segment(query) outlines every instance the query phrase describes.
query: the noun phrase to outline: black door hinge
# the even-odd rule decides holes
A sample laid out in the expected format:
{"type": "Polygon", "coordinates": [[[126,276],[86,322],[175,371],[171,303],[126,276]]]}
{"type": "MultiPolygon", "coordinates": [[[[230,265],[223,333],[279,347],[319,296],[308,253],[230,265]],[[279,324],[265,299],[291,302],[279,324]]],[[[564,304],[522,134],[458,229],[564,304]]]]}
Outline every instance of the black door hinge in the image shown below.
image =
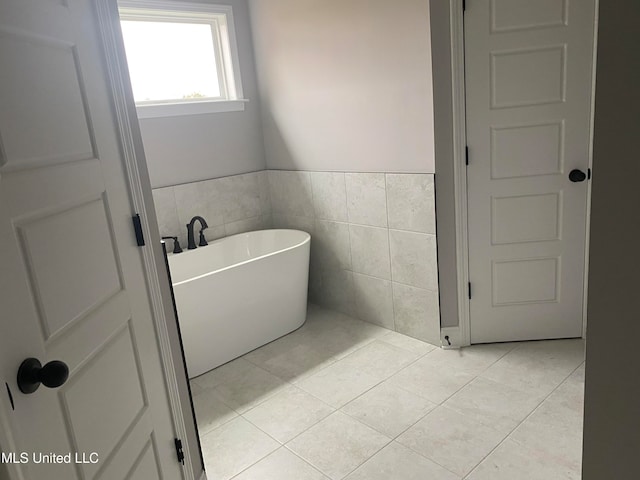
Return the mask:
{"type": "Polygon", "coordinates": [[[465,160],[467,167],[469,164],[469,149],[467,145],[465,148],[465,160]]]}
{"type": "Polygon", "coordinates": [[[462,0],[462,5],[463,13],[466,9],[466,0],[462,0]]]}
{"type": "Polygon", "coordinates": [[[133,225],[137,243],[138,246],[145,246],[145,241],[142,228],[140,215],[136,213],[132,218],[133,225]]]}
{"type": "Polygon", "coordinates": [[[592,177],[592,172],[591,168],[588,168],[587,171],[587,178],[589,181],[592,177]]]}
{"type": "Polygon", "coordinates": [[[6,387],[8,396],[10,401],[11,408],[15,411],[15,406],[14,399],[10,388],[8,384],[8,383],[5,382],[6,387]]]}
{"type": "Polygon", "coordinates": [[[472,291],[471,282],[469,282],[468,285],[468,296],[470,300],[472,297],[472,291]]]}
{"type": "Polygon", "coordinates": [[[176,438],[174,440],[178,462],[184,465],[184,461],[185,457],[183,449],[182,441],[180,439],[176,438]]]}

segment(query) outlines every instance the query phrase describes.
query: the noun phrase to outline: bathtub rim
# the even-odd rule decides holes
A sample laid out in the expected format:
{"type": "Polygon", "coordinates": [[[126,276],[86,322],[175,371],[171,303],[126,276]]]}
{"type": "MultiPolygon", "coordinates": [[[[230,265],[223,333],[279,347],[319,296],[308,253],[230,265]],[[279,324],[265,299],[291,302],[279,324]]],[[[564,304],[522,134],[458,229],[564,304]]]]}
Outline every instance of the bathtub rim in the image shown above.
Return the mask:
{"type": "MultiPolygon", "coordinates": [[[[262,259],[289,251],[300,247],[311,242],[311,234],[302,230],[294,229],[275,228],[273,229],[265,229],[246,232],[236,234],[212,241],[206,246],[197,248],[205,248],[233,238],[253,233],[272,231],[286,231],[299,232],[305,234],[305,238],[300,242],[288,247],[281,249],[240,262],[214,270],[172,284],[173,288],[195,281],[200,280],[214,274],[220,273],[230,269],[242,266],[262,259]]],[[[169,261],[173,256],[182,254],[169,254],[169,261]]],[[[183,254],[187,254],[195,250],[185,251],[183,254]]]]}

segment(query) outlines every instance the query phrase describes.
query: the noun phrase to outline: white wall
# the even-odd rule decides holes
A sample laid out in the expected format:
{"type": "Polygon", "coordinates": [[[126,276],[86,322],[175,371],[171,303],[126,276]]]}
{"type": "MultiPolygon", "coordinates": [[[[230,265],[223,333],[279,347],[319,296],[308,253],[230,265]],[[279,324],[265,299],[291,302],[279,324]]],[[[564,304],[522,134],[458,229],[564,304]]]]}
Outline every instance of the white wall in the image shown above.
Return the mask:
{"type": "Polygon", "coordinates": [[[168,186],[262,170],[265,166],[262,132],[260,122],[260,110],[248,9],[246,0],[211,0],[211,3],[233,5],[234,15],[244,93],[250,101],[243,112],[219,113],[178,117],[147,119],[139,120],[152,184],[153,188],[168,186]]]}
{"type": "Polygon", "coordinates": [[[431,77],[429,0],[405,0],[398,2],[383,0],[249,0],[261,97],[267,166],[272,169],[365,172],[434,172],[433,133],[433,109],[431,77]]]}

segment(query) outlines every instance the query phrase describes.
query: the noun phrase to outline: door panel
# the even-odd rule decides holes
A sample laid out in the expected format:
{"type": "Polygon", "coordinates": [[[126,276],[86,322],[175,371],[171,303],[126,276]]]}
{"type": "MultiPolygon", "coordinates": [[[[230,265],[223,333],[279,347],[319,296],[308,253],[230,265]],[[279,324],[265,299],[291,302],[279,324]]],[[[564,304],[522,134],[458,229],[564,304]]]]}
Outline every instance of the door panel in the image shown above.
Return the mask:
{"type": "Polygon", "coordinates": [[[491,105],[492,109],[530,106],[563,102],[565,97],[565,49],[563,45],[549,47],[529,48],[496,52],[491,52],[491,105]]]}
{"type": "Polygon", "coordinates": [[[526,243],[540,241],[554,241],[560,239],[560,224],[561,194],[556,193],[548,194],[524,195],[505,197],[493,197],[491,221],[492,233],[492,245],[502,245],[518,243],[526,243]]]}
{"type": "Polygon", "coordinates": [[[71,480],[75,479],[184,478],[173,447],[174,431],[140,252],[133,235],[131,223],[132,210],[110,96],[103,65],[92,0],[39,1],[33,0],[9,0],[0,2],[0,166],[0,265],[0,300],[3,306],[2,335],[0,339],[0,375],[13,391],[15,411],[7,412],[18,451],[66,454],[98,454],[99,463],[27,464],[19,466],[25,479],[71,480]],[[37,357],[43,364],[54,359],[66,362],[70,370],[70,378],[60,389],[41,388],[29,396],[19,392],[15,379],[21,361],[29,357],[37,357]]]}
{"type": "Polygon", "coordinates": [[[552,121],[547,123],[537,124],[512,125],[508,127],[491,127],[491,177],[493,181],[497,179],[559,174],[563,171],[564,157],[564,121],[552,121]],[[511,153],[515,151],[520,152],[516,157],[511,153]]]}
{"type": "Polygon", "coordinates": [[[574,337],[582,336],[584,271],[588,182],[572,183],[567,176],[575,168],[586,172],[589,166],[590,118],[595,1],[541,0],[468,0],[465,15],[465,58],[467,133],[470,162],[468,169],[469,267],[472,290],[470,317],[472,343],[574,337]]]}
{"type": "Polygon", "coordinates": [[[5,24],[0,31],[0,58],[4,65],[12,65],[3,73],[3,88],[14,95],[6,95],[0,115],[0,124],[7,163],[19,169],[31,164],[50,164],[56,160],[65,161],[94,158],[94,151],[84,98],[84,92],[79,83],[81,76],[77,62],[76,50],[73,45],[59,39],[47,38],[25,30],[13,28],[5,24]],[[51,84],[59,85],[53,94],[51,84]]]}
{"type": "Polygon", "coordinates": [[[567,25],[567,0],[491,0],[491,33],[505,32],[525,29],[550,27],[567,25]]]}
{"type": "Polygon", "coordinates": [[[144,480],[156,478],[160,478],[157,468],[158,463],[153,442],[151,438],[145,449],[138,460],[137,460],[131,473],[127,476],[127,480],[144,480]]]}
{"type": "Polygon", "coordinates": [[[15,224],[22,255],[42,327],[45,341],[58,334],[65,328],[80,320],[89,312],[98,308],[106,301],[122,290],[121,274],[111,237],[104,198],[100,197],[68,208],[61,212],[50,213],[15,224]],[[70,243],[68,238],[82,238],[81,242],[70,243]],[[72,265],[78,268],[68,268],[72,265]]]}
{"type": "Polygon", "coordinates": [[[536,304],[540,303],[557,302],[559,298],[558,292],[559,258],[539,258],[537,259],[516,259],[505,261],[493,261],[492,266],[493,300],[491,304],[495,307],[511,305],[536,304]]]}

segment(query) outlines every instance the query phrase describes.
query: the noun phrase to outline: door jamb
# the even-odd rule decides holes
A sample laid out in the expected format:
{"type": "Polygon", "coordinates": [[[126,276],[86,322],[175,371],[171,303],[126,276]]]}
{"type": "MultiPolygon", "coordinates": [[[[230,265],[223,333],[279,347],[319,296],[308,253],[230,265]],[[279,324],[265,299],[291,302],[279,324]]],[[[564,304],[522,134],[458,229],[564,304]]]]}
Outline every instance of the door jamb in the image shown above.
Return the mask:
{"type": "MultiPolygon", "coordinates": [[[[466,160],[466,95],[464,49],[464,0],[455,0],[450,3],[452,78],[453,137],[454,185],[456,224],[457,274],[458,311],[459,321],[457,346],[469,346],[471,342],[470,301],[468,293],[469,283],[468,210],[468,194],[466,160]]],[[[588,166],[591,170],[593,166],[593,152],[596,80],[599,0],[595,0],[592,72],[592,84],[589,140],[590,138],[588,166]]],[[[588,181],[587,189],[586,234],[584,268],[583,322],[582,337],[586,338],[587,321],[590,230],[592,181],[588,181]]]]}
{"type": "Polygon", "coordinates": [[[591,216],[592,194],[594,132],[595,116],[595,104],[596,82],[597,60],[598,33],[599,17],[599,6],[600,0],[595,0],[594,5],[595,10],[594,15],[593,55],[592,56],[591,96],[589,132],[589,139],[588,166],[592,173],[590,181],[588,182],[587,191],[586,233],[584,268],[583,318],[583,323],[582,338],[586,338],[587,330],[588,308],[588,291],[589,269],[590,233],[591,216]]]}
{"type": "Polygon", "coordinates": [[[464,47],[464,21],[463,0],[450,1],[451,60],[452,77],[453,145],[455,213],[456,233],[457,281],[458,315],[459,321],[456,346],[462,347],[471,345],[470,324],[469,274],[468,228],[468,212],[466,150],[466,97],[464,47]]]}
{"type": "Polygon", "coordinates": [[[152,200],[142,140],[137,125],[137,117],[120,30],[117,4],[115,0],[94,0],[99,37],[103,54],[103,63],[106,71],[118,136],[121,144],[121,152],[124,162],[127,184],[131,198],[132,207],[140,216],[144,238],[148,239],[146,246],[140,248],[155,329],[176,437],[182,439],[184,453],[183,480],[195,480],[195,466],[192,462],[191,449],[198,446],[190,445],[176,372],[185,370],[183,366],[175,364],[168,322],[175,321],[174,314],[163,302],[163,288],[159,273],[164,267],[161,245],[157,228],[153,230],[149,217],[155,219],[155,211],[152,200]]]}

